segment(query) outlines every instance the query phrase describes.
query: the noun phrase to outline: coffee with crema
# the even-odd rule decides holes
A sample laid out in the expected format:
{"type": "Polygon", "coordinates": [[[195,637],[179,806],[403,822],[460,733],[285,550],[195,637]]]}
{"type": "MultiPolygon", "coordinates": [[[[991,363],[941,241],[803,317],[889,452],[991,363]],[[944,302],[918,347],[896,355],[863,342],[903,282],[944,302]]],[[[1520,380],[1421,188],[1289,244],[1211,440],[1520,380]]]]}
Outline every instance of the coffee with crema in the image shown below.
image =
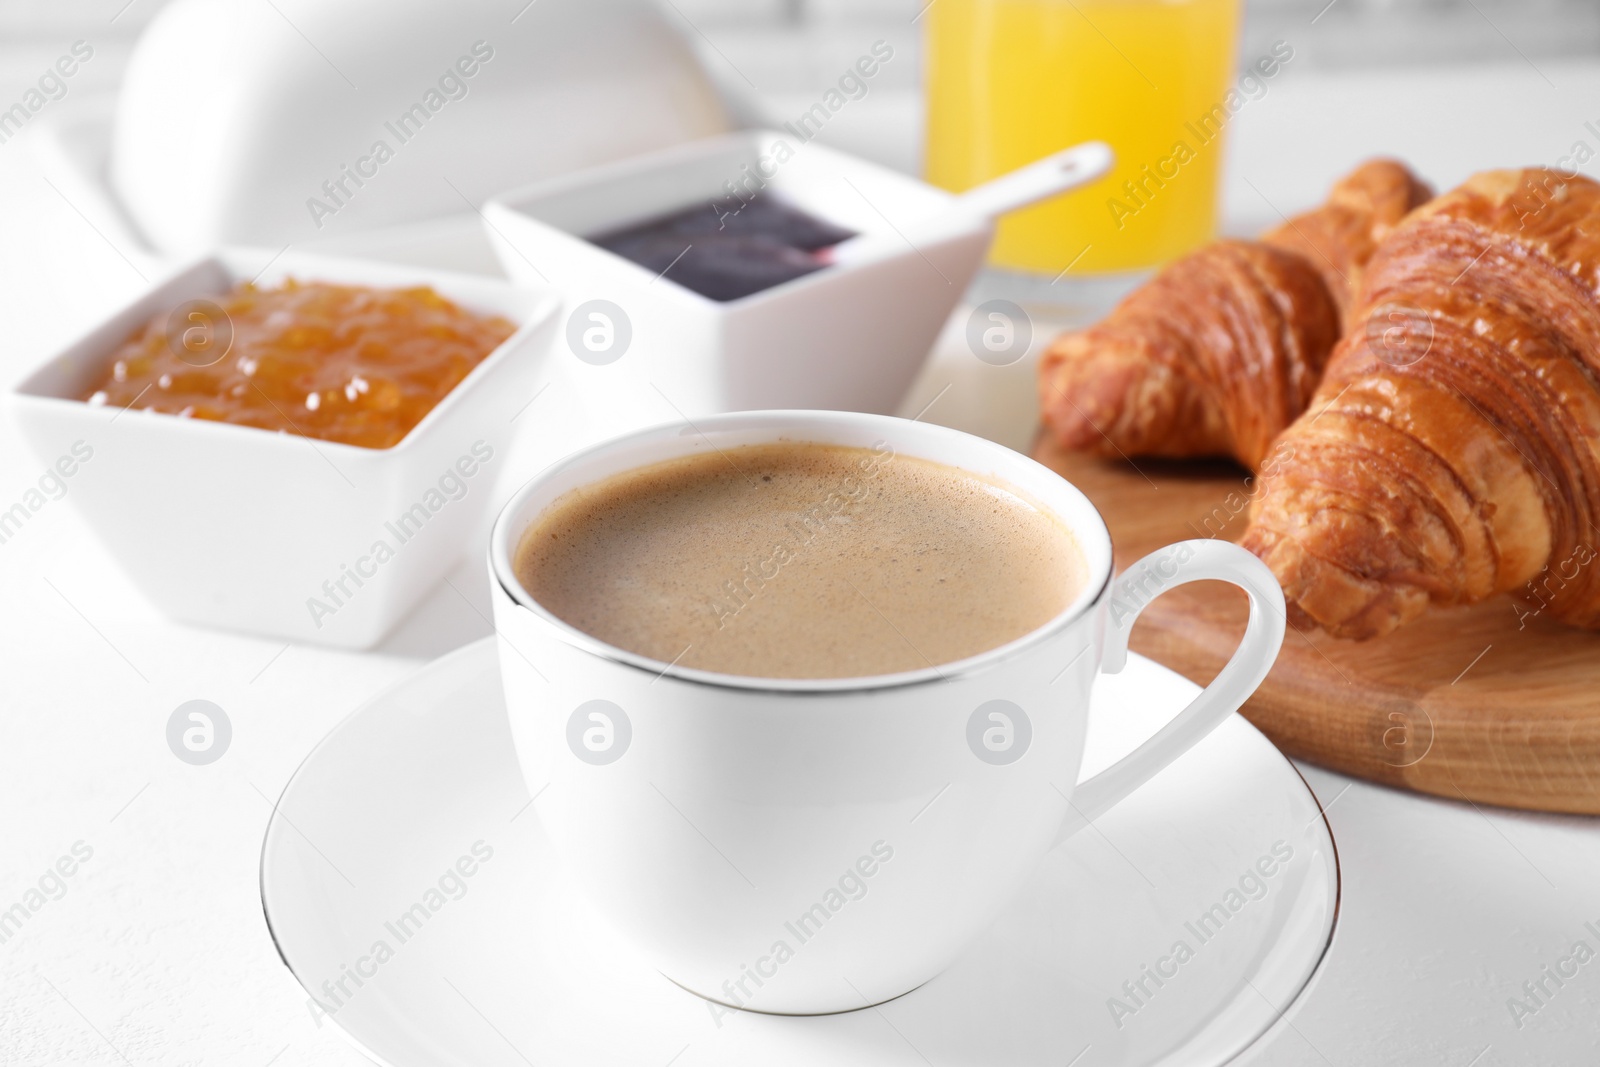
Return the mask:
{"type": "Polygon", "coordinates": [[[1012,488],[930,461],[895,454],[885,443],[868,450],[796,441],[707,451],[621,473],[560,497],[535,519],[519,544],[514,570],[527,592],[557,618],[614,646],[667,663],[731,674],[775,678],[848,678],[936,667],[998,647],[1041,627],[1076,598],[1086,579],[1086,559],[1063,522],[1012,488]]]}

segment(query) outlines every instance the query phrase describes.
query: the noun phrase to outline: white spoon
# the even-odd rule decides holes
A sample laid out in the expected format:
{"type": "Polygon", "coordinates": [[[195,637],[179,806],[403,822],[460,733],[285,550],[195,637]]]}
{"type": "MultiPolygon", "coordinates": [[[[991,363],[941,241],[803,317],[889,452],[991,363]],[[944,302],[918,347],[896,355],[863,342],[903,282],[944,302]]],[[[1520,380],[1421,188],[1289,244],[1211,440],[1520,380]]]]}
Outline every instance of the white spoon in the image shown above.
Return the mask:
{"type": "MultiPolygon", "coordinates": [[[[1085,185],[1105,175],[1115,163],[1114,151],[1104,142],[1092,140],[1052,154],[962,193],[940,214],[994,218],[1085,185]]],[[[875,250],[886,240],[898,240],[897,235],[861,234],[815,253],[819,259],[834,264],[853,262],[875,250]]]]}

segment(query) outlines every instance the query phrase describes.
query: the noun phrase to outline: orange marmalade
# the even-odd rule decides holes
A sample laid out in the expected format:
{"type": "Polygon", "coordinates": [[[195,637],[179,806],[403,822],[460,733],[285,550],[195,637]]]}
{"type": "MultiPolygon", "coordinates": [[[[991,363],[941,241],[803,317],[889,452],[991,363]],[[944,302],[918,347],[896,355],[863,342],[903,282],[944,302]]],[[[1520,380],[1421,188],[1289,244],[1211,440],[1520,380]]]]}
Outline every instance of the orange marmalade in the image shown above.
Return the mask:
{"type": "Polygon", "coordinates": [[[146,323],[114,352],[107,377],[81,397],[91,403],[239,424],[376,449],[392,447],[517,328],[509,320],[467,312],[430,288],[380,289],[288,280],[279,288],[258,289],[248,282],[213,300],[193,300],[146,323]]]}

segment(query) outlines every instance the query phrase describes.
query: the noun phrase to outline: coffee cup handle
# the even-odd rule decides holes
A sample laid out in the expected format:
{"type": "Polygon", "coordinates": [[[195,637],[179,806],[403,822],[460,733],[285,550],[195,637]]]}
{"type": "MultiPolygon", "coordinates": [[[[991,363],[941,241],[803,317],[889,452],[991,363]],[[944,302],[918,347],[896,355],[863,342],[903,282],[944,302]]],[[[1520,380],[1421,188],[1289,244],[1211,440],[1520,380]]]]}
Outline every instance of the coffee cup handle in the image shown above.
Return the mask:
{"type": "Polygon", "coordinates": [[[1241,587],[1249,597],[1249,621],[1238,648],[1215,679],[1173,719],[1122,759],[1077,785],[1071,797],[1071,812],[1059,840],[1064,840],[1119,802],[1207,735],[1245,702],[1265,678],[1281,647],[1286,628],[1285,599],[1275,576],[1255,555],[1231,543],[1213,540],[1188,540],[1157,550],[1131,566],[1114,581],[1108,610],[1101,670],[1109,674],[1120,673],[1127,661],[1129,635],[1139,614],[1158,594],[1196,580],[1222,580],[1241,587]]]}

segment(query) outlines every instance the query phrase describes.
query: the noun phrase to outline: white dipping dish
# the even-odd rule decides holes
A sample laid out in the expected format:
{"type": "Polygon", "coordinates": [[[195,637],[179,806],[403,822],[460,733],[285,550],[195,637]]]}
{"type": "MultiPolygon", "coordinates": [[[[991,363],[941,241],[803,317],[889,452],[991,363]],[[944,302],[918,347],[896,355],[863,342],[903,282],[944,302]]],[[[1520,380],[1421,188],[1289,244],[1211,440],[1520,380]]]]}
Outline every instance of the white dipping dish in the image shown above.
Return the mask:
{"type": "Polygon", "coordinates": [[[770,408],[814,408],[893,413],[982,260],[994,232],[990,220],[961,209],[953,195],[897,172],[800,139],[790,132],[754,131],[720,137],[545,181],[496,196],[484,208],[485,224],[506,272],[514,279],[552,283],[567,295],[567,320],[556,338],[561,361],[585,399],[594,440],[646,425],[721,412],[770,408]],[[767,195],[869,238],[853,246],[850,260],[729,302],[714,301],[600,247],[587,239],[697,205],[731,207],[730,184],[754,190],[757,173],[767,195]],[[597,337],[632,335],[622,353],[584,350],[584,331],[593,328],[597,337]],[[615,310],[585,308],[592,301],[606,301],[627,321],[606,323],[593,314],[615,318],[615,310]]]}
{"type": "Polygon", "coordinates": [[[40,461],[54,468],[65,456],[73,468],[67,494],[136,587],[173,620],[358,650],[375,644],[443,577],[488,525],[502,473],[518,478],[552,457],[525,455],[535,415],[512,423],[539,386],[558,300],[548,292],[486,278],[326,257],[237,249],[200,259],[175,272],[43,364],[7,398],[7,405],[40,461]],[[86,403],[75,398],[101,377],[114,350],[148,320],[194,298],[216,299],[244,280],[272,286],[286,278],[380,287],[428,285],[468,311],[505,317],[519,327],[392,448],[373,449],[252,427],[86,403]]]}

